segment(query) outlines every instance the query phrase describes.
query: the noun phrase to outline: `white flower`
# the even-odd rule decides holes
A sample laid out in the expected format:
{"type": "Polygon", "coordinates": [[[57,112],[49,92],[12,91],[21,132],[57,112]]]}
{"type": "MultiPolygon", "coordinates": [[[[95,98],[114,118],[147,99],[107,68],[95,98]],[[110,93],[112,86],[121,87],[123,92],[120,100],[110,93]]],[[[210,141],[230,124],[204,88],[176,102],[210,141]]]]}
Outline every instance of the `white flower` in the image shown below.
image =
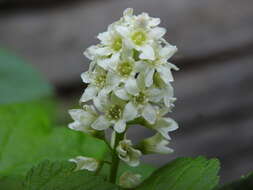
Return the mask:
{"type": "Polygon", "coordinates": [[[99,165],[99,161],[96,160],[96,159],[88,157],[78,156],[77,157],[69,160],[71,162],[72,162],[76,163],[77,167],[76,166],[76,170],[83,170],[96,171],[99,165]]]}
{"type": "MultiPolygon", "coordinates": [[[[107,48],[107,52],[111,52],[109,54],[117,53],[121,51],[123,46],[122,42],[122,38],[121,37],[114,28],[114,26],[113,24],[109,26],[107,31],[99,34],[98,37],[98,38],[101,42],[101,43],[106,50],[107,48]]],[[[107,53],[106,55],[108,55],[107,53]]]]}
{"type": "Polygon", "coordinates": [[[81,131],[90,134],[94,134],[96,131],[90,127],[93,122],[97,119],[98,115],[94,107],[93,106],[85,105],[84,104],[83,109],[73,109],[69,110],[69,113],[72,118],[75,121],[68,125],[70,129],[78,131],[81,131]]]}
{"type": "Polygon", "coordinates": [[[86,49],[84,53],[85,56],[89,59],[93,61],[95,61],[98,57],[102,57],[100,58],[108,56],[111,54],[111,50],[110,52],[107,48],[105,48],[99,44],[100,45],[93,45],[86,49]]]}
{"type": "Polygon", "coordinates": [[[160,18],[154,18],[149,16],[148,13],[143,13],[141,14],[136,16],[136,21],[138,26],[139,25],[140,27],[147,28],[152,28],[157,27],[160,23],[160,21],[161,23],[160,18]]]}
{"type": "Polygon", "coordinates": [[[130,102],[126,104],[125,102],[115,97],[111,97],[111,100],[108,100],[106,96],[100,96],[102,97],[94,98],[94,103],[99,111],[104,113],[104,115],[100,115],[97,119],[91,126],[93,129],[98,130],[104,130],[108,128],[113,125],[114,130],[119,133],[121,133],[125,131],[126,127],[126,122],[130,121],[136,118],[137,116],[137,110],[135,110],[132,103],[130,102]]]}
{"type": "Polygon", "coordinates": [[[139,159],[142,154],[141,155],[141,151],[138,150],[133,148],[132,146],[132,142],[129,140],[125,139],[121,141],[120,141],[116,149],[117,152],[120,159],[127,163],[129,165],[133,167],[134,167],[138,166],[140,162],[139,159]]]}
{"type": "Polygon", "coordinates": [[[80,100],[82,102],[86,102],[92,99],[98,95],[101,91],[108,93],[118,85],[120,81],[119,81],[117,76],[110,72],[105,71],[105,70],[100,67],[97,67],[93,70],[95,71],[88,71],[82,74],[81,77],[84,83],[89,83],[88,87],[85,90],[80,100]]]}
{"type": "Polygon", "coordinates": [[[122,26],[118,26],[117,29],[117,31],[121,34],[124,39],[124,43],[126,44],[128,48],[132,48],[135,49],[140,52],[139,58],[141,59],[145,59],[154,60],[155,58],[153,46],[153,39],[151,38],[150,37],[148,32],[141,28],[136,29],[132,29],[128,27],[122,26]]]}
{"type": "Polygon", "coordinates": [[[159,76],[163,82],[167,84],[168,86],[170,83],[170,82],[174,81],[171,71],[171,69],[179,70],[178,69],[175,65],[167,62],[167,61],[177,50],[177,48],[176,47],[171,45],[167,45],[164,47],[160,47],[160,45],[155,48],[156,57],[155,60],[150,61],[150,60],[143,61],[143,66],[142,64],[143,70],[143,74],[145,77],[145,84],[148,88],[149,87],[153,84],[153,78],[155,73],[159,74],[159,76]]]}
{"type": "Polygon", "coordinates": [[[139,58],[142,59],[155,60],[154,44],[157,43],[156,41],[160,40],[166,32],[167,31],[163,28],[159,27],[156,26],[160,23],[160,19],[149,17],[150,16],[146,13],[140,14],[142,15],[134,16],[132,14],[132,9],[127,9],[124,13],[123,21],[125,21],[126,22],[115,26],[115,30],[121,35],[124,40],[124,44],[129,48],[133,48],[140,52],[139,58]]]}
{"type": "Polygon", "coordinates": [[[160,91],[159,95],[163,101],[164,105],[168,108],[170,112],[174,106],[174,101],[175,103],[176,99],[174,96],[174,90],[171,84],[169,83],[167,84],[163,81],[158,73],[159,72],[155,72],[153,78],[153,83],[156,87],[161,90],[160,91]]]}
{"type": "Polygon", "coordinates": [[[163,98],[164,93],[164,89],[159,89],[154,86],[147,88],[145,86],[143,78],[140,75],[136,81],[138,90],[139,92],[135,94],[129,94],[124,87],[119,87],[114,90],[115,94],[120,98],[124,100],[128,100],[128,101],[132,102],[133,107],[139,114],[141,116],[147,121],[151,124],[154,124],[156,120],[156,114],[157,116],[155,104],[159,104],[160,102],[163,98]]]}
{"type": "Polygon", "coordinates": [[[145,126],[151,129],[155,130],[164,138],[168,140],[170,140],[169,132],[170,132],[174,131],[178,129],[178,125],[176,121],[168,117],[164,117],[164,115],[168,113],[169,109],[168,108],[160,109],[156,108],[157,118],[156,122],[152,125],[148,124],[145,126]]]}
{"type": "Polygon", "coordinates": [[[138,87],[137,86],[137,82],[135,78],[137,73],[139,72],[138,69],[139,68],[135,65],[139,64],[134,62],[136,61],[132,58],[132,51],[126,50],[122,54],[121,58],[117,64],[118,65],[113,66],[114,72],[114,73],[117,77],[120,83],[120,84],[118,87],[114,88],[114,91],[118,89],[119,88],[124,87],[124,88],[129,94],[136,95],[139,91],[138,87]]]}
{"type": "Polygon", "coordinates": [[[172,151],[174,150],[166,146],[169,144],[169,141],[162,136],[162,135],[158,133],[153,136],[143,140],[140,144],[141,149],[144,154],[151,154],[155,153],[160,154],[166,154],[174,152],[172,151]]]}
{"type": "Polygon", "coordinates": [[[127,172],[125,172],[120,176],[119,181],[119,185],[124,188],[133,188],[137,186],[141,183],[141,175],[139,174],[135,174],[131,172],[125,171],[127,172]]]}
{"type": "Polygon", "coordinates": [[[101,52],[99,56],[98,55],[96,52],[96,51],[93,51],[94,54],[98,56],[98,57],[96,60],[98,65],[107,70],[113,69],[118,62],[119,62],[121,53],[123,50],[123,46],[124,46],[122,38],[117,32],[114,28],[114,24],[113,24],[109,26],[107,31],[99,34],[97,38],[101,41],[101,45],[97,47],[97,52],[99,50],[105,54],[103,56],[101,52]]]}

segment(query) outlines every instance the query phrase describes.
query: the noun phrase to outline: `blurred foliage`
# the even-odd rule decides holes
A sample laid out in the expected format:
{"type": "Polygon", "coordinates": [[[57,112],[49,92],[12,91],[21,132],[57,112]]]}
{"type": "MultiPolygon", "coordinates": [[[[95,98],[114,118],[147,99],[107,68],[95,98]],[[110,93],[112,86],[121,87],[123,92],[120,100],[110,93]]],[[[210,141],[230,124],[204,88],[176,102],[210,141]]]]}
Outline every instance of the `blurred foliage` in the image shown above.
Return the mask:
{"type": "Polygon", "coordinates": [[[23,185],[24,177],[18,176],[13,176],[9,177],[0,177],[0,189],[3,190],[23,190],[23,185]]]}
{"type": "Polygon", "coordinates": [[[24,61],[12,54],[6,51],[7,50],[0,49],[0,104],[16,103],[19,102],[29,101],[42,98],[43,97],[49,96],[53,95],[52,88],[41,76],[38,72],[29,65],[24,63],[24,61]]]}
{"type": "Polygon", "coordinates": [[[37,101],[24,103],[2,106],[0,108],[0,140],[1,138],[0,147],[0,174],[4,175],[15,174],[25,174],[27,170],[31,168],[32,166],[45,159],[54,160],[67,160],[78,155],[91,156],[100,159],[102,159],[106,151],[106,145],[100,140],[98,140],[78,132],[73,131],[65,127],[54,127],[50,117],[51,109],[50,101],[37,101]]]}

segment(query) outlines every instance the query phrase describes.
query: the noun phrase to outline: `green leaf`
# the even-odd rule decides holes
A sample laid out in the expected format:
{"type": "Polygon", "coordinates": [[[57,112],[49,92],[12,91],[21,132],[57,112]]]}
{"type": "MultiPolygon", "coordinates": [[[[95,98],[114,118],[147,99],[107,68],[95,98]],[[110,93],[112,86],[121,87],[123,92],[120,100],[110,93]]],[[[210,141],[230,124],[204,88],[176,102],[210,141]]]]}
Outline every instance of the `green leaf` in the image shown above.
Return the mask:
{"type": "Polygon", "coordinates": [[[253,188],[253,173],[252,173],[247,176],[245,176],[238,180],[228,184],[226,184],[223,186],[216,189],[217,190],[252,190],[253,188]]]}
{"type": "Polygon", "coordinates": [[[0,189],[3,190],[23,190],[23,177],[17,176],[13,176],[9,177],[1,177],[0,180],[0,189]]]}
{"type": "Polygon", "coordinates": [[[157,170],[147,179],[138,187],[137,186],[136,190],[211,190],[217,185],[219,178],[217,175],[219,168],[219,163],[217,159],[206,160],[204,157],[199,157],[195,159],[191,158],[180,158],[173,161],[161,168],[157,170]]]}
{"type": "Polygon", "coordinates": [[[65,162],[53,162],[45,161],[40,164],[36,167],[32,169],[28,172],[24,186],[26,190],[84,190],[119,190],[119,188],[115,185],[105,181],[102,177],[93,175],[94,173],[87,171],[80,171],[74,172],[75,165],[73,163],[65,162]]]}
{"type": "Polygon", "coordinates": [[[29,100],[33,100],[52,95],[52,89],[50,85],[42,79],[41,75],[29,65],[24,64],[23,60],[12,54],[0,48],[0,104],[5,104],[17,102],[21,102],[29,100]]]}
{"type": "Polygon", "coordinates": [[[0,175],[23,175],[34,165],[45,159],[56,160],[67,160],[70,158],[80,155],[93,157],[98,159],[102,159],[107,150],[104,142],[79,132],[73,131],[65,127],[53,127],[52,116],[52,106],[51,102],[45,101],[36,101],[28,103],[23,103],[8,105],[4,105],[0,106],[0,175]]]}

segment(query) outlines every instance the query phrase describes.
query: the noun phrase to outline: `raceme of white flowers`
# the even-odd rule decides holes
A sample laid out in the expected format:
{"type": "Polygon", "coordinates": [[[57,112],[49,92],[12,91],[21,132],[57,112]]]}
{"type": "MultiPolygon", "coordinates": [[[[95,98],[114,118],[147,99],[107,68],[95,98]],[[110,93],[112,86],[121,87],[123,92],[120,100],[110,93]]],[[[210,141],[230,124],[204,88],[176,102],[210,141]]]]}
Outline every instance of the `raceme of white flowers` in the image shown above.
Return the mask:
{"type": "MultiPolygon", "coordinates": [[[[113,129],[112,141],[115,138],[115,134],[124,134],[124,139],[117,144],[115,149],[120,159],[133,167],[138,166],[141,155],[155,153],[166,154],[174,151],[166,146],[169,144],[170,137],[168,133],[177,129],[178,125],[174,120],[165,116],[174,106],[175,99],[172,84],[170,83],[174,81],[171,70],[179,70],[176,66],[168,61],[177,50],[176,46],[171,45],[163,38],[166,32],[165,28],[159,27],[160,19],[150,17],[147,13],[143,13],[137,16],[133,14],[133,9],[129,8],[125,10],[122,18],[108,26],[107,31],[100,33],[97,37],[101,43],[91,46],[83,53],[90,61],[89,70],[81,74],[82,81],[88,84],[80,100],[83,106],[82,109],[73,109],[68,111],[75,122],[69,124],[69,128],[75,130],[94,135],[109,128],[113,129]],[[143,140],[138,144],[134,145],[130,139],[127,139],[126,131],[133,124],[138,124],[154,131],[155,135],[143,140]]],[[[98,162],[92,158],[80,157],[70,160],[76,162],[79,169],[86,169],[94,171],[98,166],[98,162]]]]}

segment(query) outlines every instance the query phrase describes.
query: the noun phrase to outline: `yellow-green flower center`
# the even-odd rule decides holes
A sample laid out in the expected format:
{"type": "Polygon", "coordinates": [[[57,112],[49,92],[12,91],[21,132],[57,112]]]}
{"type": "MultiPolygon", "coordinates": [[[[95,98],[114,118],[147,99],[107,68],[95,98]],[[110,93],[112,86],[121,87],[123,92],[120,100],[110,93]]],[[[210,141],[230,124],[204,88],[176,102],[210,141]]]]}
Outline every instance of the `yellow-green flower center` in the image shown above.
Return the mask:
{"type": "Polygon", "coordinates": [[[123,62],[119,64],[117,69],[120,75],[126,77],[130,75],[133,70],[133,63],[128,61],[124,62],[123,62]]]}
{"type": "Polygon", "coordinates": [[[122,114],[122,110],[121,106],[117,105],[112,105],[107,112],[106,115],[110,120],[116,120],[120,119],[122,114]]]}
{"type": "Polygon", "coordinates": [[[142,92],[140,92],[137,97],[136,95],[134,98],[134,102],[137,104],[144,104],[146,101],[146,97],[144,93],[142,92]]]}
{"type": "Polygon", "coordinates": [[[112,49],[115,51],[119,51],[122,47],[122,41],[121,37],[116,37],[113,42],[112,45],[112,49]]]}
{"type": "Polygon", "coordinates": [[[141,45],[144,44],[147,38],[147,36],[145,32],[143,31],[137,31],[136,33],[135,31],[131,37],[132,41],[137,45],[141,45]]]}
{"type": "Polygon", "coordinates": [[[101,75],[97,75],[95,79],[95,85],[99,87],[103,87],[105,85],[106,81],[106,74],[99,74],[101,75]]]}

